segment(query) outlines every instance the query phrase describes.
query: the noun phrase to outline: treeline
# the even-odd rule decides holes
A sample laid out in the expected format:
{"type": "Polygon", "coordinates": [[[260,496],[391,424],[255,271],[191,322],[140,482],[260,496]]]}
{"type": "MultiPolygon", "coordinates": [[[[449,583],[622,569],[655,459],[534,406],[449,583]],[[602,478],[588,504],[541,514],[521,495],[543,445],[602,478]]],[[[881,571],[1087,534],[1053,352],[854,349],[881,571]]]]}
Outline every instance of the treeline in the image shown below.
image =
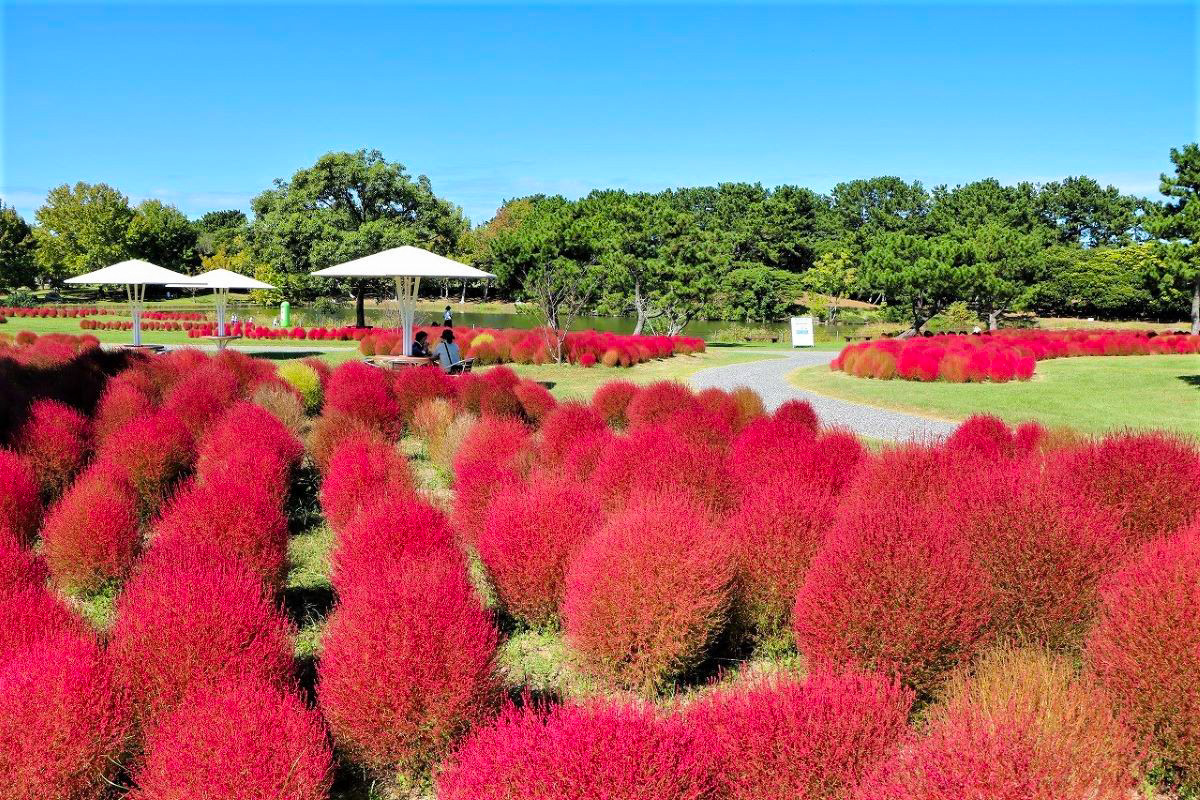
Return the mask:
{"type": "MultiPolygon", "coordinates": [[[[335,290],[308,272],[389,247],[410,243],[462,259],[498,275],[491,291],[504,298],[535,301],[548,316],[579,313],[632,314],[639,327],[676,333],[693,318],[775,321],[800,306],[836,319],[840,301],[851,297],[880,304],[883,315],[919,330],[931,317],[959,302],[994,326],[1007,313],[1175,320],[1189,313],[1200,321],[1200,259],[1196,258],[1200,149],[1191,144],[1170,153],[1174,173],[1162,175],[1163,203],[1131,196],[1084,176],[1043,184],[1004,185],[993,179],[931,189],[893,176],[847,181],[824,195],[802,187],[732,183],[651,193],[599,190],[577,200],[539,195],[507,201],[487,223],[472,229],[459,208],[436,195],[425,176],[415,178],[376,151],[329,154],[254,198],[251,219],[239,211],[212,211],[196,221],[154,199],[132,207],[125,196],[105,184],[56,187],[30,226],[11,209],[0,210],[0,286],[49,284],[133,256],[189,273],[220,266],[258,276],[280,287],[280,296],[307,301],[335,290]]],[[[341,296],[386,294],[386,282],[356,282],[336,288],[341,296]]]]}

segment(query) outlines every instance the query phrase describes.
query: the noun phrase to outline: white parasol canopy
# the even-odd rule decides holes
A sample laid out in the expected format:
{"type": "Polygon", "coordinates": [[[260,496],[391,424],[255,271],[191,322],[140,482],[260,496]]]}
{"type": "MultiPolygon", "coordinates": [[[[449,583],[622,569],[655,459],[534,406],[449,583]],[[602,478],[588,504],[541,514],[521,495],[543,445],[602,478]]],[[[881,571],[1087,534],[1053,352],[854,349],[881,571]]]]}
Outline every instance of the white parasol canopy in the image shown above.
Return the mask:
{"type": "Polygon", "coordinates": [[[225,322],[229,290],[248,290],[271,289],[276,287],[258,280],[223,268],[219,268],[191,277],[189,283],[178,283],[170,285],[186,288],[205,288],[213,290],[214,294],[217,320],[217,336],[225,337],[226,327],[225,322]]]}
{"type": "Polygon", "coordinates": [[[406,245],[386,250],[338,265],[313,272],[315,276],[326,277],[395,278],[404,342],[404,355],[411,355],[413,321],[419,284],[421,277],[473,279],[494,279],[494,275],[423,249],[406,245]]]}
{"type": "Polygon", "coordinates": [[[131,259],[82,275],[67,279],[65,283],[80,284],[126,285],[133,321],[133,345],[141,346],[141,318],[144,302],[146,285],[165,285],[176,284],[192,286],[197,284],[191,277],[142,260],[131,259]]]}

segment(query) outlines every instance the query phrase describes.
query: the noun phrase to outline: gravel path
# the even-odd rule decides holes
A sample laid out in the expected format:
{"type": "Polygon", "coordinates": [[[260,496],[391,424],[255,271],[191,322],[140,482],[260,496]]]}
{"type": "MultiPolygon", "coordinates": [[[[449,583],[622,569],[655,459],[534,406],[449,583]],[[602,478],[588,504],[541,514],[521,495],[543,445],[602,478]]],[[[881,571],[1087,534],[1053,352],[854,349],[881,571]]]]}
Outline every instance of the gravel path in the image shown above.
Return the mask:
{"type": "Polygon", "coordinates": [[[803,351],[776,358],[705,369],[692,374],[689,381],[696,389],[711,388],[731,389],[738,386],[750,387],[760,395],[768,409],[772,410],[788,400],[801,399],[810,401],[824,425],[847,428],[863,436],[892,441],[929,441],[944,438],[956,427],[954,423],[903,412],[882,409],[863,404],[821,396],[795,387],[787,381],[787,374],[800,367],[828,364],[837,354],[830,351],[803,351]]]}

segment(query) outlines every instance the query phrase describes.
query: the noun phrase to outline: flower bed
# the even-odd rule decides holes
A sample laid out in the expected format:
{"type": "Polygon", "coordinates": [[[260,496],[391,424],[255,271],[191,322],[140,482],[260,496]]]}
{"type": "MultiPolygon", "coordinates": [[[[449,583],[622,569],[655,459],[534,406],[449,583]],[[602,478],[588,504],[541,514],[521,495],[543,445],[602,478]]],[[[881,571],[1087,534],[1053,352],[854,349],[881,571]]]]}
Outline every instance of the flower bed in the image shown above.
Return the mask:
{"type": "Polygon", "coordinates": [[[1200,336],[1184,334],[1159,334],[1137,331],[1003,331],[970,336],[942,335],[901,339],[881,339],[849,345],[831,362],[831,368],[859,377],[929,381],[966,382],[1027,380],[1032,377],[1037,361],[1067,357],[1200,353],[1200,336]]]}
{"type": "MultiPolygon", "coordinates": [[[[0,314],[20,318],[82,318],[100,316],[121,316],[126,313],[124,309],[81,306],[41,306],[37,307],[0,307],[0,314]]],[[[145,311],[142,319],[169,321],[189,321],[198,322],[206,319],[206,315],[201,312],[145,311]]]]}

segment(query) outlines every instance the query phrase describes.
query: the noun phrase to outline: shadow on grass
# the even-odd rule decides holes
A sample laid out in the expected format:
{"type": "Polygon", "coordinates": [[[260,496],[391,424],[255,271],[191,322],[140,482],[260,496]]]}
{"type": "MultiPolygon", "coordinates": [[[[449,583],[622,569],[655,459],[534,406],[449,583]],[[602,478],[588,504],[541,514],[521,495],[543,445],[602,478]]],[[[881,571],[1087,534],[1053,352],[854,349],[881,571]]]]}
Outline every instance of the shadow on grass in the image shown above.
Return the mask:
{"type": "Polygon", "coordinates": [[[1195,388],[1200,389],[1200,375],[1185,375],[1181,376],[1178,376],[1181,381],[1195,388]]]}
{"type": "Polygon", "coordinates": [[[278,348],[267,349],[251,351],[250,350],[242,351],[249,355],[258,358],[269,360],[292,360],[310,357],[318,357],[324,354],[320,351],[307,351],[285,350],[281,352],[278,348]]]}

